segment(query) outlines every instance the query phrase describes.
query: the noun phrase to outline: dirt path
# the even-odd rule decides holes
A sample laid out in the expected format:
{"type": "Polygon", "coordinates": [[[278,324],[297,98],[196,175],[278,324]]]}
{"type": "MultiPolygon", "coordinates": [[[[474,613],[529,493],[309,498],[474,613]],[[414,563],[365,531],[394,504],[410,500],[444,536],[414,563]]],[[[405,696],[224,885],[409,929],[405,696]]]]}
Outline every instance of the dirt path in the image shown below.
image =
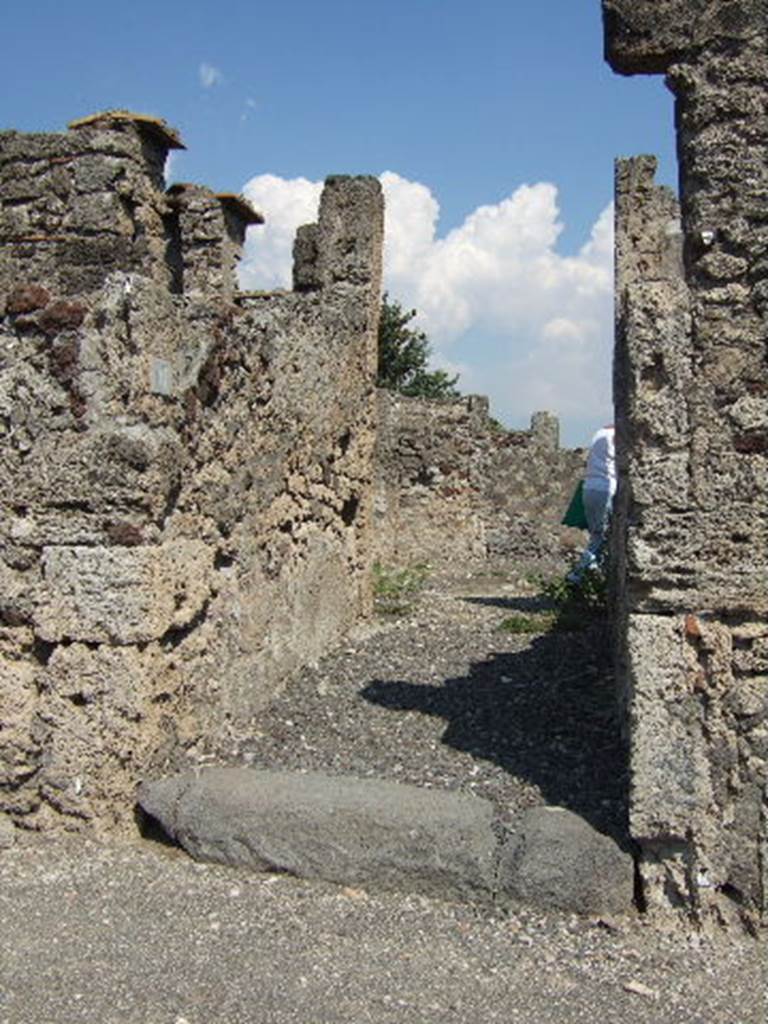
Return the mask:
{"type": "Polygon", "coordinates": [[[381,616],[347,645],[304,673],[260,716],[252,734],[240,738],[235,758],[259,767],[310,768],[341,774],[382,777],[422,785],[469,791],[495,800],[503,816],[537,803],[559,804],[581,814],[600,830],[622,837],[625,831],[625,758],[618,735],[606,630],[601,624],[582,632],[515,635],[501,628],[505,620],[538,605],[532,587],[501,575],[430,578],[407,615],[394,619],[381,616]]]}
{"type": "Polygon", "coordinates": [[[734,937],[709,938],[658,933],[633,921],[610,924],[522,910],[505,916],[407,895],[384,895],[195,863],[183,856],[146,844],[105,846],[79,840],[44,842],[3,852],[0,862],[0,1024],[488,1024],[594,1024],[765,1024],[766,1014],[762,953],[754,942],[734,937]]]}

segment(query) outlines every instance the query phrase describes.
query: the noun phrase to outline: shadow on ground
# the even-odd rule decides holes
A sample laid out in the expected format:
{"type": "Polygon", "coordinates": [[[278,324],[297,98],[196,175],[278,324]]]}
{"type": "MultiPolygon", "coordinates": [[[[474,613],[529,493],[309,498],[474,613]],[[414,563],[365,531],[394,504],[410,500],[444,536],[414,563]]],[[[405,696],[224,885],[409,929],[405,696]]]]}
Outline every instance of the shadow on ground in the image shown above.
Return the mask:
{"type": "Polygon", "coordinates": [[[535,612],[552,610],[556,607],[551,600],[544,596],[537,595],[523,597],[519,596],[507,597],[469,596],[462,599],[468,603],[490,607],[495,607],[524,612],[535,612]]]}
{"type": "Polygon", "coordinates": [[[619,733],[612,679],[609,669],[609,646],[604,625],[579,632],[541,634],[519,653],[491,653],[486,660],[473,663],[465,676],[448,679],[441,685],[375,680],[359,691],[366,700],[392,711],[416,711],[446,720],[443,744],[499,765],[504,771],[537,785],[547,803],[566,807],[626,845],[627,757],[619,733]]]}

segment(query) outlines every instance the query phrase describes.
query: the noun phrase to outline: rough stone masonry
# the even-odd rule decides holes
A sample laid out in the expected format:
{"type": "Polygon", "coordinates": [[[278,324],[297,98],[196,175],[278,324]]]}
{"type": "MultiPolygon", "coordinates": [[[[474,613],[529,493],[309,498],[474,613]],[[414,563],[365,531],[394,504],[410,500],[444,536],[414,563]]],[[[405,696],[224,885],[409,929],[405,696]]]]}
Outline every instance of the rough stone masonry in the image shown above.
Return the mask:
{"type": "Polygon", "coordinates": [[[294,247],[294,291],[240,294],[234,275],[246,228],[264,219],[240,197],[189,184],[164,185],[165,157],[183,143],[164,121],[113,110],[73,122],[65,134],[0,133],[0,433],[3,487],[0,502],[0,810],[27,828],[122,828],[131,823],[135,782],[224,747],[230,729],[240,732],[298,668],[316,659],[370,608],[371,561],[472,560],[511,553],[518,563],[540,559],[570,539],[558,522],[583,463],[583,453],[560,450],[556,418],[536,413],[529,432],[494,431],[484,397],[435,404],[374,391],[383,223],[380,186],[370,178],[330,178],[323,193],[318,224],[300,227],[294,247]]]}
{"type": "Polygon", "coordinates": [[[292,671],[318,656],[368,608],[375,358],[380,291],[383,207],[379,183],[372,178],[330,178],[323,193],[318,224],[300,231],[295,252],[294,291],[239,294],[234,271],[247,225],[262,220],[241,197],[190,185],[164,186],[166,153],[182,143],[163,121],[123,112],[107,112],[73,123],[64,134],[0,132],[0,811],[31,828],[123,827],[130,824],[137,778],[177,763],[253,715],[292,671]]]}
{"type": "Polygon", "coordinates": [[[664,73],[675,96],[680,172],[680,207],[670,191],[655,186],[653,158],[619,161],[617,172],[617,339],[615,383],[621,482],[615,536],[619,558],[620,661],[631,744],[630,830],[640,849],[640,869],[649,908],[679,907],[702,918],[734,909],[751,924],[768,911],[768,844],[766,790],[768,771],[768,402],[767,348],[768,268],[768,8],[763,0],[603,0],[607,59],[622,74],[664,73]]]}
{"type": "Polygon", "coordinates": [[[507,561],[518,573],[523,569],[561,569],[570,553],[584,542],[582,533],[559,524],[584,469],[586,451],[559,447],[559,421],[549,412],[534,413],[529,431],[507,431],[490,418],[487,397],[475,395],[450,400],[425,400],[380,390],[377,397],[377,432],[374,462],[374,556],[384,564],[433,563],[481,563],[490,558],[497,562],[507,561]]]}

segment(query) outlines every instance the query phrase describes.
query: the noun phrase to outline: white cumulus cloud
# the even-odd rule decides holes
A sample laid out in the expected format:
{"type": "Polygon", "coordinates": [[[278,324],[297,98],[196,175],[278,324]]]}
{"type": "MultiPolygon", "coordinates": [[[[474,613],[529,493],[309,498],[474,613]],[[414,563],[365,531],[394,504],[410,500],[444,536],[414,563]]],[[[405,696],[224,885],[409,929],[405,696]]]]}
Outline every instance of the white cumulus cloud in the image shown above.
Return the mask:
{"type": "Polygon", "coordinates": [[[223,79],[222,73],[219,69],[207,62],[202,62],[199,66],[198,72],[201,85],[205,88],[209,88],[222,83],[223,79]]]}
{"type": "Polygon", "coordinates": [[[164,166],[164,179],[166,187],[172,184],[176,175],[176,171],[179,161],[179,151],[171,150],[167,154],[164,166]]]}
{"type": "Polygon", "coordinates": [[[270,289],[289,287],[292,279],[292,251],[295,234],[298,226],[316,221],[322,186],[322,182],[312,182],[304,178],[285,179],[269,174],[263,174],[250,179],[243,188],[243,194],[256,209],[266,216],[266,225],[250,228],[239,272],[240,287],[246,290],[270,289]]]}
{"type": "MultiPolygon", "coordinates": [[[[586,443],[593,426],[610,419],[611,397],[613,213],[610,205],[601,214],[581,249],[575,255],[563,256],[556,247],[562,230],[556,186],[547,182],[520,186],[498,203],[481,206],[441,239],[437,234],[439,203],[428,187],[388,171],[380,175],[386,203],[385,289],[406,307],[419,310],[418,323],[430,336],[434,366],[461,372],[460,389],[490,395],[494,415],[515,426],[525,426],[532,410],[550,409],[563,417],[567,443],[586,443]]],[[[289,287],[291,276],[291,247],[297,226],[315,220],[322,183],[260,175],[248,181],[243,192],[267,218],[266,226],[251,231],[240,273],[243,288],[289,287]]]]}

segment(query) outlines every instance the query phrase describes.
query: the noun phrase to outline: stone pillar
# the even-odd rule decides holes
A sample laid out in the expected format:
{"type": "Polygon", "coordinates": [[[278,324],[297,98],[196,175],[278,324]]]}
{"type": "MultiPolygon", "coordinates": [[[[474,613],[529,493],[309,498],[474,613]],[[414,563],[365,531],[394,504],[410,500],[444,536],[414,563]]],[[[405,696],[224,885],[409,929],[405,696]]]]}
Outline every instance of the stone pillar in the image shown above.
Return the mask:
{"type": "Polygon", "coordinates": [[[765,909],[765,789],[768,772],[768,386],[765,313],[768,294],[768,247],[765,95],[768,88],[768,8],[755,0],[721,3],[710,0],[603,0],[608,60],[624,74],[665,72],[676,99],[681,191],[680,236],[674,198],[653,186],[653,164],[648,158],[620,163],[617,178],[617,291],[616,414],[621,478],[616,530],[626,560],[620,558],[621,656],[631,744],[630,829],[641,850],[641,871],[650,907],[680,906],[700,916],[732,908],[753,922],[765,909]]]}
{"type": "Polygon", "coordinates": [[[466,408],[476,429],[483,429],[487,427],[490,416],[490,401],[488,397],[483,395],[467,395],[465,399],[466,408]]]}
{"type": "Polygon", "coordinates": [[[298,292],[312,291],[321,288],[323,283],[319,272],[318,257],[319,226],[315,224],[308,224],[299,227],[296,234],[293,249],[293,289],[298,292]]]}
{"type": "Polygon", "coordinates": [[[160,120],[126,112],[105,112],[71,123],[68,133],[24,134],[9,130],[0,134],[0,309],[10,291],[22,284],[45,287],[52,296],[84,296],[99,288],[114,271],[137,271],[165,286],[170,275],[166,259],[166,204],[162,170],[170,148],[184,148],[176,133],[160,120]]]}
{"type": "Polygon", "coordinates": [[[169,201],[178,218],[177,249],[172,261],[177,268],[176,290],[190,296],[196,293],[207,298],[219,297],[230,302],[237,290],[236,269],[241,253],[247,227],[252,224],[263,224],[264,218],[249,206],[246,200],[236,194],[217,194],[203,186],[192,184],[175,184],[168,191],[169,201]]]}
{"type": "Polygon", "coordinates": [[[293,252],[294,259],[293,278],[294,288],[300,292],[318,291],[336,286],[363,288],[367,290],[367,303],[360,323],[368,332],[367,368],[373,386],[376,374],[378,345],[377,340],[380,311],[383,264],[384,208],[381,185],[374,176],[336,176],[327,177],[321,197],[318,222],[300,227],[297,232],[293,252]]]}
{"type": "Polygon", "coordinates": [[[376,178],[368,176],[337,176],[327,177],[321,198],[318,223],[299,227],[294,246],[294,283],[297,290],[315,290],[341,281],[362,286],[380,277],[383,230],[383,203],[380,183],[376,178]]]}
{"type": "Polygon", "coordinates": [[[532,414],[530,426],[531,439],[535,445],[541,449],[549,451],[557,451],[559,447],[559,433],[560,429],[558,416],[548,411],[540,411],[532,414]]]}

